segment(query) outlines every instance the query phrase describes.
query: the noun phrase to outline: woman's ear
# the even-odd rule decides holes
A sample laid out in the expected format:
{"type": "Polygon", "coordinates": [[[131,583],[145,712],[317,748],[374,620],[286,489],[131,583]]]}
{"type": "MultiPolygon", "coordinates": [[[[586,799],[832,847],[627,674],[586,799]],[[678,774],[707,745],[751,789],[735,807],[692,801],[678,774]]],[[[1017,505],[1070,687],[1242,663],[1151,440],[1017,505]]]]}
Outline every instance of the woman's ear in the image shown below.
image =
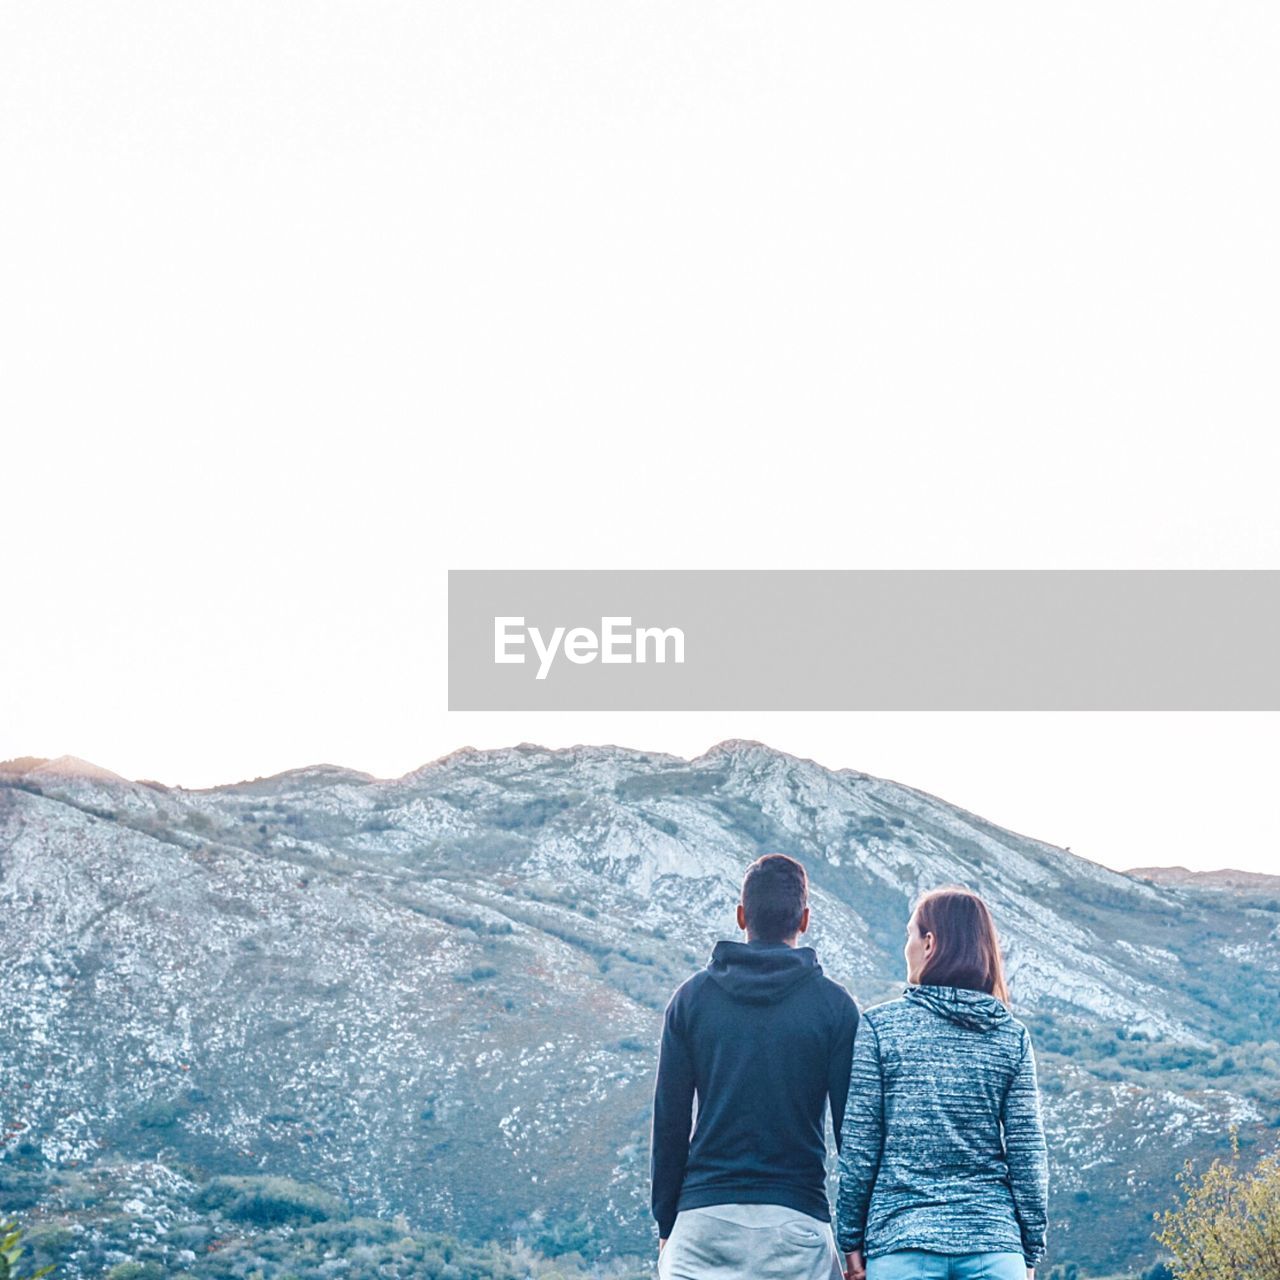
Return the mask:
{"type": "Polygon", "coordinates": [[[932,955],[936,948],[936,941],[935,936],[931,931],[924,935],[923,941],[925,958],[927,959],[932,955]]]}

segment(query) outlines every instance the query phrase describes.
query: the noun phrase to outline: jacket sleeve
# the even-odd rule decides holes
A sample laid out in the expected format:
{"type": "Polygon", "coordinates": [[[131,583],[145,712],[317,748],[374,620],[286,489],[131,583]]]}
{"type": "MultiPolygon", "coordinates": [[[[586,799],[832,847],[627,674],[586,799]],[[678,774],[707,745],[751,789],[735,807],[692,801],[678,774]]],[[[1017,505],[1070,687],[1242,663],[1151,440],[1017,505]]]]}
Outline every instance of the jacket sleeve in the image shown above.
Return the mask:
{"type": "Polygon", "coordinates": [[[664,1017],[655,1089],[651,1138],[651,1203],[660,1238],[668,1237],[674,1224],[689,1148],[695,1087],[692,1062],[687,1043],[679,1022],[677,993],[668,1004],[664,1017]]]}
{"type": "Polygon", "coordinates": [[[1025,1262],[1028,1267],[1036,1266],[1044,1254],[1046,1245],[1048,1176],[1047,1149],[1042,1122],[1035,1061],[1029,1033],[1024,1030],[1022,1056],[1004,1099],[1001,1118],[1004,1131],[1005,1150],[1016,1214],[1021,1234],[1025,1262]]]}
{"type": "Polygon", "coordinates": [[[884,1112],[883,1081],[878,1038],[869,1017],[863,1016],[858,1025],[854,1041],[848,1092],[843,1117],[839,1164],[840,1174],[837,1198],[837,1239],[842,1252],[864,1248],[866,1223],[871,1196],[880,1163],[884,1138],[884,1112]]]}
{"type": "Polygon", "coordinates": [[[854,1040],[859,1021],[859,1011],[855,1002],[850,997],[846,1003],[842,1003],[839,1020],[828,1065],[828,1089],[832,1126],[837,1152],[842,1148],[842,1127],[849,1085],[854,1040]]]}

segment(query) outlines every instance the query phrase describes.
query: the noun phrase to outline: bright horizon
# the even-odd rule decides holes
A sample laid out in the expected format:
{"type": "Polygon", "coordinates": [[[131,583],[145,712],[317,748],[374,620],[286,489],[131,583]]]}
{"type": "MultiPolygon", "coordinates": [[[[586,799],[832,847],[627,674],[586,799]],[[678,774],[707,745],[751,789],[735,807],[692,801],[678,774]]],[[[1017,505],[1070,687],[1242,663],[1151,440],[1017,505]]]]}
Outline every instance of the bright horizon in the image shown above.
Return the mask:
{"type": "Polygon", "coordinates": [[[464,745],[615,743],[691,756],[733,736],[899,781],[1105,864],[1280,870],[1280,714],[465,714],[446,711],[446,572],[462,568],[1280,569],[1280,417],[1273,354],[1280,345],[1280,170],[1257,159],[1280,150],[1280,6],[1153,3],[921,10],[714,0],[702,5],[493,4],[237,6],[70,3],[11,7],[0,22],[1,163],[11,179],[0,265],[6,283],[0,655],[0,757],[73,754],[125,775],[203,787],[324,761],[392,777],[464,745]]]}

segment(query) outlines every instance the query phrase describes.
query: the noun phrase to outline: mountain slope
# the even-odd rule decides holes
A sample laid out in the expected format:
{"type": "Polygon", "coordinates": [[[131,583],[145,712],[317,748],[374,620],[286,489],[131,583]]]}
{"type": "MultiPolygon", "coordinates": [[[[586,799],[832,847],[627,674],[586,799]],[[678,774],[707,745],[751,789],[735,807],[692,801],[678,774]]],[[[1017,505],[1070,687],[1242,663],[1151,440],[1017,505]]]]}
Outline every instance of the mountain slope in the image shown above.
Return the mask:
{"type": "Polygon", "coordinates": [[[113,1157],[170,1159],[209,1173],[276,1172],[318,1183],[370,1211],[481,1238],[583,1210],[596,1250],[647,1249],[647,1126],[660,1013],[673,987],[706,961],[715,939],[734,936],[733,909],[745,865],[763,851],[784,850],[805,860],[812,882],[812,943],[826,968],[865,1004],[897,994],[909,902],[924,887],[959,881],[985,894],[1001,927],[1017,1009],[1036,1035],[1054,1163],[1056,1255],[1113,1264],[1149,1253],[1149,1219],[1185,1155],[1217,1149],[1234,1120],[1249,1141],[1270,1141],[1280,1102],[1262,1066],[1276,1051],[1278,913],[1209,891],[1141,882],[1001,828],[930,795],[853,771],[830,771],[752,742],[724,742],[693,761],[613,747],[464,749],[391,782],[327,765],[199,792],[124,781],[104,770],[38,764],[0,777],[0,909],[19,926],[0,933],[0,976],[23,1000],[0,1011],[0,1121],[10,1135],[4,1163],[30,1170],[113,1157]]]}

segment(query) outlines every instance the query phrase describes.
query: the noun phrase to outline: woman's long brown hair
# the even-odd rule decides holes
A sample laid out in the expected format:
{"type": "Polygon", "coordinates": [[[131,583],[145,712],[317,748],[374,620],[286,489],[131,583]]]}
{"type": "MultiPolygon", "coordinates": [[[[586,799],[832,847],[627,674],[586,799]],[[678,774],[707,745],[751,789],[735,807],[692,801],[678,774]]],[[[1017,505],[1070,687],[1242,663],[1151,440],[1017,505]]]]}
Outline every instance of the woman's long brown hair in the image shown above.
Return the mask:
{"type": "Polygon", "coordinates": [[[916,904],[917,926],[921,936],[932,932],[936,948],[918,977],[921,984],[959,987],[983,991],[1008,1004],[1009,996],[996,928],[988,907],[979,895],[963,887],[951,886],[927,892],[916,904]]]}

